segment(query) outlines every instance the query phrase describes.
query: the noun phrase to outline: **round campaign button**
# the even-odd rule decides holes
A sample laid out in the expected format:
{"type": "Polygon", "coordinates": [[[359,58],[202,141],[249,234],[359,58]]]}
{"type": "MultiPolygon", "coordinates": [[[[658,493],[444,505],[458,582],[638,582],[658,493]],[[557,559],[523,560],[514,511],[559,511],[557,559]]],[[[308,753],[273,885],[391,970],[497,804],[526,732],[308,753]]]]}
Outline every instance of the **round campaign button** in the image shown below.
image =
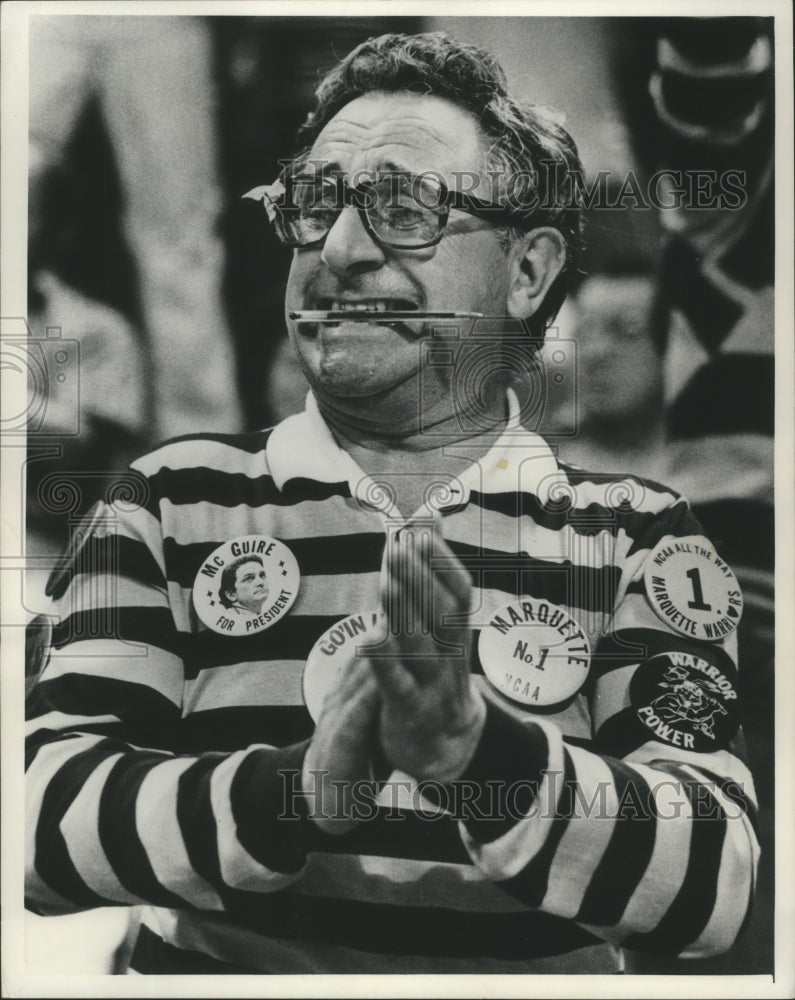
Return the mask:
{"type": "Polygon", "coordinates": [[[733,631],[739,623],[743,607],[743,600],[737,580],[732,570],[719,556],[707,538],[695,535],[678,538],[669,537],[660,541],[651,553],[647,561],[644,577],[647,594],[652,607],[660,619],[680,634],[703,640],[719,640],[733,631]]]}
{"type": "Polygon", "coordinates": [[[481,631],[478,642],[478,653],[486,677],[497,690],[514,701],[531,706],[547,706],[557,704],[576,694],[586,680],[590,665],[590,641],[580,625],[566,610],[545,600],[528,597],[523,597],[499,610],[481,631]]]}
{"type": "Polygon", "coordinates": [[[285,616],[296,599],[300,582],[300,571],[294,555],[282,541],[265,535],[249,535],[236,538],[217,547],[201,565],[193,584],[193,602],[198,616],[207,627],[221,635],[236,636],[252,635],[269,628],[285,616]]]}
{"type": "Polygon", "coordinates": [[[345,668],[357,654],[357,650],[382,638],[384,633],[381,623],[386,620],[383,612],[374,611],[351,615],[339,621],[320,636],[309,653],[303,675],[303,695],[305,704],[313,720],[317,722],[326,697],[338,682],[345,668]]]}
{"type": "Polygon", "coordinates": [[[711,654],[723,653],[724,658],[714,662],[694,653],[672,651],[652,656],[637,668],[630,684],[630,701],[640,722],[649,730],[651,737],[677,747],[698,752],[713,751],[724,748],[739,727],[738,697],[736,690],[736,671],[728,656],[720,649],[710,647],[711,654]]]}

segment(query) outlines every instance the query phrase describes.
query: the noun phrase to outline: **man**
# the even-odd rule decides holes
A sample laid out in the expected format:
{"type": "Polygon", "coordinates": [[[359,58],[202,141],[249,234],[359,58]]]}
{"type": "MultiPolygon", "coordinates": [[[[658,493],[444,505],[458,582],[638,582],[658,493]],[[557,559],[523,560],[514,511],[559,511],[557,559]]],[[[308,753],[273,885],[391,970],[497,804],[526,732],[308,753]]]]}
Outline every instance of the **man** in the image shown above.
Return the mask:
{"type": "Polygon", "coordinates": [[[572,140],[555,120],[509,99],[496,61],[441,34],[373,38],[350,54],[320,85],[303,152],[261,196],[282,240],[295,248],[286,297],[290,333],[313,391],[306,410],[269,431],[238,437],[205,435],[172,443],[136,463],[142,503],[106,508],[91,545],[118,553],[119,576],[103,598],[80,571],[52,585],[62,596],[62,625],[31,706],[29,901],[41,913],[104,905],[149,903],[131,965],[136,972],[501,973],[619,971],[621,946],[697,956],[729,947],[749,905],[756,859],[752,781],[735,750],[734,579],[676,493],[632,478],[599,477],[561,467],[542,438],[524,429],[507,354],[538,345],[576,265],[580,216],[537,165],[546,160],[565,176],[580,166],[572,140]],[[258,554],[281,589],[253,635],[228,625],[211,603],[220,573],[232,556],[258,554]],[[723,709],[711,740],[684,719],[661,721],[651,707],[672,664],[719,687],[723,709]],[[100,606],[115,616],[117,641],[86,637],[100,606]]]}
{"type": "Polygon", "coordinates": [[[266,573],[261,559],[256,556],[251,557],[243,556],[228,565],[223,571],[219,591],[220,602],[228,609],[250,614],[259,615],[269,594],[266,573]]]}
{"type": "Polygon", "coordinates": [[[591,272],[579,287],[574,301],[579,370],[578,384],[581,421],[578,436],[561,447],[563,459],[583,467],[627,471],[656,480],[664,478],[664,409],[661,353],[654,339],[651,314],[657,285],[653,273],[637,257],[633,260],[606,262],[605,270],[591,272]]]}

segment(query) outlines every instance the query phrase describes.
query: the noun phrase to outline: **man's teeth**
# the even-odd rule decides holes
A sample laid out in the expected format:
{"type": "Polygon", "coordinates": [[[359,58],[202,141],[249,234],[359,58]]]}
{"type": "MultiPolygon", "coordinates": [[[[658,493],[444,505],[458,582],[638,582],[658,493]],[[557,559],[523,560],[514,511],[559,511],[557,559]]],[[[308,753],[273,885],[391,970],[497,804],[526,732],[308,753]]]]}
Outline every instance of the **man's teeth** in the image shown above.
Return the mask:
{"type": "Polygon", "coordinates": [[[329,307],[331,311],[350,312],[362,312],[375,313],[405,309],[405,303],[400,303],[394,300],[375,300],[364,302],[338,301],[333,301],[329,307]]]}

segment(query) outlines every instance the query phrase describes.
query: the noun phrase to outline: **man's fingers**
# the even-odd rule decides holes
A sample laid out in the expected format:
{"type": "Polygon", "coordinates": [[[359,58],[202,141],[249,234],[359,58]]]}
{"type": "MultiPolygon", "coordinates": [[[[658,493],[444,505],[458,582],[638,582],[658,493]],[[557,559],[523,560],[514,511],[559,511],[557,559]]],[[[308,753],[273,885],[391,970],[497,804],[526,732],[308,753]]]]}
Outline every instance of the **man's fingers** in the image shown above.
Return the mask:
{"type": "Polygon", "coordinates": [[[397,655],[374,656],[369,662],[369,666],[376,681],[382,698],[405,702],[416,698],[418,690],[416,682],[411,671],[404,667],[397,655]]]}
{"type": "Polygon", "coordinates": [[[435,569],[435,580],[437,584],[441,584],[453,599],[461,613],[466,614],[470,608],[472,585],[470,575],[443,537],[441,515],[436,511],[433,521],[433,562],[435,569]]]}
{"type": "MultiPolygon", "coordinates": [[[[404,574],[433,578],[434,591],[444,590],[464,613],[469,610],[471,587],[470,575],[443,537],[440,516],[435,514],[432,524],[409,525],[393,535],[387,554],[388,577],[398,578],[404,574]]],[[[408,592],[416,594],[416,589],[408,592]]]]}
{"type": "Polygon", "coordinates": [[[430,565],[431,533],[427,528],[417,531],[408,527],[395,536],[387,573],[387,594],[389,601],[387,610],[391,633],[409,636],[430,633],[433,617],[433,602],[432,577],[430,565]]]}
{"type": "Polygon", "coordinates": [[[410,631],[417,627],[430,627],[434,606],[443,606],[448,613],[467,613],[470,605],[471,581],[469,574],[442,536],[440,526],[435,521],[433,526],[408,526],[394,535],[390,542],[386,560],[386,582],[396,607],[390,610],[392,622],[404,621],[410,631]]]}
{"type": "Polygon", "coordinates": [[[380,696],[379,686],[375,677],[365,661],[358,660],[350,663],[341,676],[338,684],[330,691],[325,699],[318,722],[318,727],[324,726],[331,720],[332,727],[337,728],[341,719],[351,735],[356,730],[364,736],[374,725],[378,703],[380,696]]]}
{"type": "Polygon", "coordinates": [[[454,656],[462,642],[471,601],[471,583],[468,573],[442,538],[437,525],[431,530],[423,525],[421,531],[409,526],[392,537],[386,564],[384,601],[391,633],[397,646],[406,658],[406,667],[421,669],[421,665],[413,663],[414,656],[426,659],[431,655],[454,656]]]}
{"type": "Polygon", "coordinates": [[[360,657],[355,657],[344,667],[336,689],[348,696],[354,694],[372,685],[373,679],[366,660],[360,657]]]}

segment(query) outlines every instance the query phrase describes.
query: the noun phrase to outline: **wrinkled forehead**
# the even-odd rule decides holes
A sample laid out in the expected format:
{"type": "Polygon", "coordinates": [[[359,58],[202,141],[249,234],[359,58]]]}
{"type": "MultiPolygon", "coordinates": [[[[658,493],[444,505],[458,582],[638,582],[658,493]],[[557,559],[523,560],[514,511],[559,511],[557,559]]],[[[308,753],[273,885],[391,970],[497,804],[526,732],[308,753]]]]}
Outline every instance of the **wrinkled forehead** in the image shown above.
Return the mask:
{"type": "Polygon", "coordinates": [[[260,563],[255,560],[250,560],[238,566],[236,572],[236,580],[238,580],[244,575],[252,573],[256,573],[264,569],[261,563],[260,563]]]}
{"type": "Polygon", "coordinates": [[[422,95],[373,93],[355,99],[341,109],[320,133],[309,155],[312,165],[321,165],[324,172],[342,172],[349,175],[380,170],[396,170],[416,173],[434,171],[443,176],[450,187],[456,187],[456,173],[482,174],[485,167],[485,145],[475,118],[467,111],[442,98],[422,95]]]}

